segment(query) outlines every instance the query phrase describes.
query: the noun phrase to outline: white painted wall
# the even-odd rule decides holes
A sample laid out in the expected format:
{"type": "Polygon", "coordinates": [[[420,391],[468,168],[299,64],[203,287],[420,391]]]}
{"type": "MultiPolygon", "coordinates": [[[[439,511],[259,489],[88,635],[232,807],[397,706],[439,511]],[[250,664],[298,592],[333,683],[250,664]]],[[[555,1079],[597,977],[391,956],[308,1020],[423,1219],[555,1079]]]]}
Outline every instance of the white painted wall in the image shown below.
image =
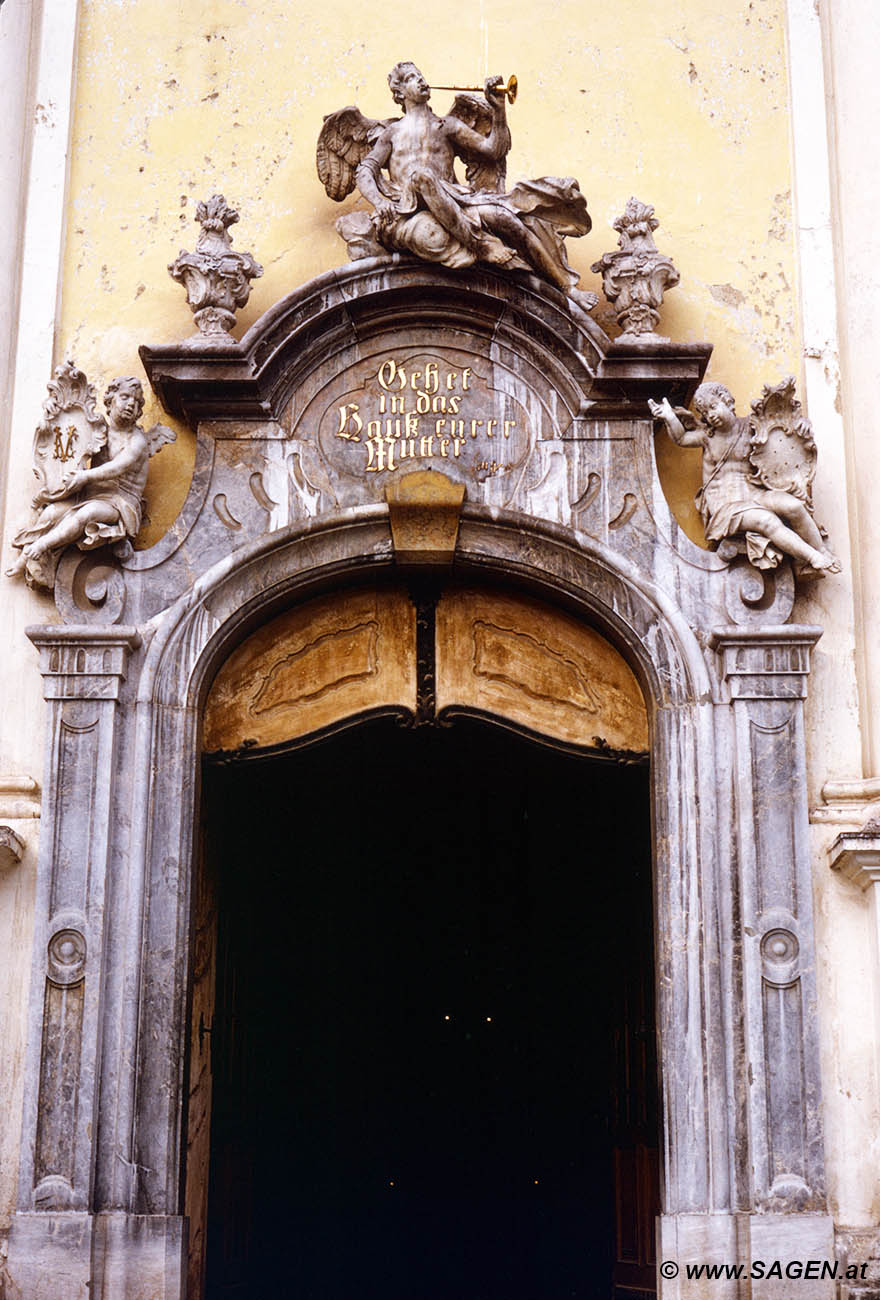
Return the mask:
{"type": "MultiPolygon", "coordinates": [[[[0,7],[0,78],[5,126],[0,136],[0,484],[0,525],[4,566],[9,563],[8,539],[32,496],[31,441],[53,364],[63,241],[79,0],[15,0],[0,7]]],[[[0,602],[3,611],[0,685],[0,822],[11,826],[26,844],[22,863],[0,871],[0,1095],[4,1123],[0,1124],[0,1283],[2,1279],[3,1237],[15,1199],[26,1003],[30,980],[34,892],[39,820],[39,787],[44,739],[44,708],[36,653],[25,635],[25,627],[35,621],[57,621],[52,603],[27,591],[22,584],[0,575],[0,602]]]]}

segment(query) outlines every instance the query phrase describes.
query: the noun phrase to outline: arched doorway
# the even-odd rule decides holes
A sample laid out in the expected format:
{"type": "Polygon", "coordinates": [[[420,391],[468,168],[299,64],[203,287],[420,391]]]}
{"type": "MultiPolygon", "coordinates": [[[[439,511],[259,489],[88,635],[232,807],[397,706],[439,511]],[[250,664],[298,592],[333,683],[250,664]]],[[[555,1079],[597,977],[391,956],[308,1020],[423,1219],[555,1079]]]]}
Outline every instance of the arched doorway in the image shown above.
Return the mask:
{"type": "MultiPolygon", "coordinates": [[[[205,1237],[185,1184],[193,1168],[204,1067],[212,1010],[192,992],[193,951],[203,710],[212,682],[250,634],[320,593],[399,578],[406,562],[444,563],[459,582],[512,584],[596,627],[635,667],[650,717],[657,1000],[663,1127],[660,1258],[674,1264],[752,1258],[828,1258],[834,1246],[825,1193],[804,722],[811,653],[821,629],[791,623],[793,584],[785,568],[760,593],[748,568],[697,549],[675,528],[656,475],[645,396],[687,402],[709,356],[706,345],[622,347],[572,321],[561,298],[503,273],[363,261],[304,285],[265,315],[232,352],[180,345],[141,354],[164,406],[199,427],[193,488],[176,524],[156,546],[124,559],[122,584],[81,566],[71,571],[71,622],[28,629],[40,656],[47,705],[46,756],[18,1202],[7,1268],[23,1295],[91,1290],[183,1300],[187,1290],[187,1244],[205,1237]],[[313,440],[309,403],[324,391],[331,418],[342,382],[371,387],[382,360],[464,347],[485,379],[484,402],[524,402],[529,460],[507,476],[479,461],[465,474],[444,463],[465,491],[454,545],[405,546],[395,530],[406,514],[386,479],[363,466],[364,445],[330,434],[339,479],[302,480],[303,458],[313,440]],[[77,1015],[56,1034],[53,1017],[76,984],[77,1015]],[[56,945],[72,943],[77,961],[59,971],[56,945]]],[[[544,654],[540,626],[517,640],[502,618],[454,621],[471,649],[458,676],[423,655],[445,613],[423,589],[405,625],[416,644],[397,697],[368,707],[418,720],[443,720],[459,710],[534,731],[547,677],[567,676],[571,695],[562,711],[549,707],[536,730],[566,745],[600,734],[609,749],[632,747],[595,730],[567,644],[544,654]]],[[[317,672],[341,652],[350,691],[386,678],[372,668],[387,629],[369,612],[346,651],[332,627],[299,647],[317,672]]],[[[355,712],[302,722],[337,691],[336,678],[300,700],[285,699],[290,666],[281,664],[243,731],[223,748],[244,749],[281,705],[308,731],[357,719],[355,712]]],[[[677,1300],[684,1283],[659,1269],[662,1300],[677,1300]]]]}
{"type": "MultiPolygon", "coordinates": [[[[263,740],[209,756],[202,779],[205,833],[194,1015],[189,1189],[198,1268],[208,1183],[206,1296],[382,1296],[384,1300],[650,1294],[653,1287],[653,1232],[659,1197],[650,827],[643,705],[628,667],[608,644],[569,615],[514,593],[451,589],[436,603],[436,688],[447,725],[399,726],[404,706],[378,690],[384,643],[404,669],[409,592],[364,590],[311,602],[256,633],[219,673],[208,707],[205,741],[235,734],[235,712],[262,720],[263,740]],[[351,711],[359,663],[364,722],[331,738],[334,688],[351,711]],[[278,739],[294,697],[313,725],[293,748],[278,739]],[[489,709],[468,697],[467,663],[489,709]],[[343,672],[330,667],[335,638],[343,672]],[[579,725],[582,744],[565,731],[579,725]]],[[[405,698],[405,672],[385,684],[385,694],[405,698]]]]}

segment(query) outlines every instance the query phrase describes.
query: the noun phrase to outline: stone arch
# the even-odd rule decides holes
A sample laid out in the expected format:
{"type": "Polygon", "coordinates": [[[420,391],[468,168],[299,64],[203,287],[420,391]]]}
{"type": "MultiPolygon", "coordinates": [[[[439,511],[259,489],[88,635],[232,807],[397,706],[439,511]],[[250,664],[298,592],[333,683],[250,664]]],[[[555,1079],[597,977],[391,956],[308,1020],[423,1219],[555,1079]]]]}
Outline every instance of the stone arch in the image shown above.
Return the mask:
{"type": "MultiPolygon", "coordinates": [[[[87,561],[70,558],[71,599],[58,605],[64,618],[84,621],[29,629],[41,655],[49,722],[18,1216],[10,1242],[10,1273],[25,1294],[49,1300],[42,1278],[73,1277],[68,1292],[182,1300],[186,1251],[181,1178],[192,873],[198,803],[200,710],[215,669],[251,630],[300,600],[397,571],[385,478],[348,462],[352,444],[324,446],[337,479],[296,480],[286,455],[302,458],[316,436],[302,404],[353,368],[365,385],[387,347],[404,360],[465,329],[501,387],[483,386],[486,402],[510,398],[503,375],[531,373],[523,456],[500,475],[442,461],[467,489],[451,569],[470,584],[512,583],[590,623],[621,651],[641,683],[651,722],[659,1027],[664,1141],[661,1259],[826,1258],[832,1234],[825,1204],[803,719],[810,655],[821,629],[788,624],[794,591],[790,570],[766,583],[742,560],[726,563],[683,539],[667,509],[653,463],[645,396],[662,392],[686,402],[706,365],[707,345],[613,344],[594,325],[579,327],[555,290],[488,270],[466,275],[395,258],[329,272],[282,301],[230,347],[143,349],[144,364],[166,407],[198,423],[199,455],[190,496],[176,525],[154,549],[129,556],[111,583],[87,581],[87,561]],[[52,1033],[52,1015],[76,986],[77,1021],[70,1039],[52,1033]],[[545,386],[559,417],[546,420],[545,386]]],[[[660,1277],[663,1300],[681,1293],[660,1277]]],[[[609,917],[625,948],[626,926],[609,917]]]]}
{"type": "MultiPolygon", "coordinates": [[[[479,508],[464,509],[455,569],[470,579],[512,580],[586,618],[619,647],[640,678],[651,716],[654,783],[660,1043],[665,1152],[662,1198],[665,1214],[729,1207],[728,1134],[711,1099],[728,1091],[719,972],[718,919],[713,880],[715,774],[707,671],[696,640],[663,593],[648,584],[599,543],[523,517],[493,518],[479,508]],[[682,1075],[681,1061],[700,1061],[699,1069],[682,1075]],[[683,791],[700,791],[690,812],[683,791]]],[[[290,530],[244,549],[205,575],[161,620],[147,652],[139,691],[135,770],[154,774],[176,768],[182,775],[184,797],[169,804],[148,787],[139,789],[133,810],[131,871],[143,869],[145,913],[134,920],[144,934],[143,961],[139,974],[140,1004],[137,1036],[142,1053],[130,1080],[131,1163],[138,1175],[127,1205],[138,1214],[166,1213],[178,1203],[182,1142],[183,1046],[189,907],[201,703],[216,667],[248,631],[293,601],[358,577],[387,573],[393,562],[384,509],[371,506],[354,518],[328,520],[307,530],[290,530]]],[[[98,1152],[99,1169],[109,1181],[115,1159],[112,1146],[98,1152]]]]}

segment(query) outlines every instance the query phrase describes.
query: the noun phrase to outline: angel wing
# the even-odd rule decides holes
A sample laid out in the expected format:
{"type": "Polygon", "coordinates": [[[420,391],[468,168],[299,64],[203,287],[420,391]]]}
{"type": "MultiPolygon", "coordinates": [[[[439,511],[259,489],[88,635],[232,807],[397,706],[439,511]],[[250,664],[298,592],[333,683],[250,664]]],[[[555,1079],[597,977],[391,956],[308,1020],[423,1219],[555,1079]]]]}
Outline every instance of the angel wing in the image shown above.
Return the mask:
{"type": "Polygon", "coordinates": [[[318,175],[329,197],[336,201],[343,201],[355,188],[355,176],[357,168],[385,128],[396,119],[376,120],[365,117],[356,106],[347,106],[324,117],[324,124],[318,138],[316,157],[318,175]]]}
{"type": "Polygon", "coordinates": [[[165,445],[176,440],[177,432],[162,423],[156,423],[145,433],[149,448],[149,453],[151,457],[165,445]]]}
{"type": "MultiPolygon", "coordinates": [[[[494,161],[462,153],[466,167],[466,180],[474,190],[501,191],[505,188],[506,172],[506,159],[494,161]]],[[[455,98],[449,116],[456,116],[466,125],[481,135],[488,136],[492,128],[493,116],[488,103],[482,95],[460,93],[455,98]]]]}

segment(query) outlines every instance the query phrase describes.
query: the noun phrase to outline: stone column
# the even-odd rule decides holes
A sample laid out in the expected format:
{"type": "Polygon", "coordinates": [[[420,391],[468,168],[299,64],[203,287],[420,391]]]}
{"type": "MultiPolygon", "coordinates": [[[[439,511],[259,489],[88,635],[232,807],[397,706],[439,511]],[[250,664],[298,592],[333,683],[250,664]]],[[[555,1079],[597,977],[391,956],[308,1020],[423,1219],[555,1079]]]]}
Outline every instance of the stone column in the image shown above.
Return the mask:
{"type": "MultiPolygon", "coordinates": [[[[749,1156],[741,1162],[740,1206],[750,1210],[748,1260],[834,1260],[832,1222],[827,1212],[822,1131],[811,868],[809,852],[803,708],[812,649],[822,632],[818,627],[782,626],[721,628],[712,633],[711,644],[720,656],[722,699],[718,713],[718,744],[724,750],[735,848],[733,892],[740,910],[735,943],[741,952],[742,1060],[736,1064],[742,1107],[738,1125],[749,1156]]],[[[801,1300],[834,1295],[834,1281],[820,1278],[796,1282],[801,1300]]],[[[748,1294],[755,1300],[780,1294],[778,1280],[755,1279],[748,1294]]]]}
{"type": "Polygon", "coordinates": [[[42,627],[29,629],[30,640],[39,648],[48,712],[45,771],[45,832],[40,845],[29,1038],[17,1213],[10,1239],[9,1272],[21,1295],[31,1300],[80,1300],[88,1295],[92,1250],[92,1184],[97,1127],[97,1079],[101,1038],[104,917],[114,776],[118,700],[130,653],[140,642],[136,630],[124,627],[42,627]]]}

